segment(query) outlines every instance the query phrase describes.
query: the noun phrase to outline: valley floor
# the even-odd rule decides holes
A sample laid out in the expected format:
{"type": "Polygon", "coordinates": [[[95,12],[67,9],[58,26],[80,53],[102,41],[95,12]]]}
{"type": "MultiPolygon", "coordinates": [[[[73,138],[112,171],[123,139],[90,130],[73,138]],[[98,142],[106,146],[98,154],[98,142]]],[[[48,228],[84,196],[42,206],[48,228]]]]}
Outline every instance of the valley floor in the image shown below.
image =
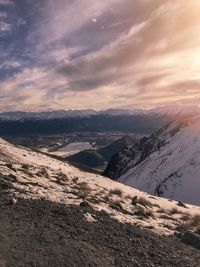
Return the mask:
{"type": "Polygon", "coordinates": [[[170,267],[195,267],[200,266],[200,255],[199,251],[183,244],[173,237],[160,236],[151,232],[129,224],[123,224],[112,219],[109,215],[102,211],[98,212],[89,207],[60,204],[43,200],[28,200],[22,199],[17,201],[16,205],[5,205],[4,195],[1,195],[0,215],[0,266],[55,266],[85,267],[90,266],[106,267],[113,266],[155,267],[157,266],[170,267]],[[86,220],[88,213],[98,220],[95,222],[86,220]]]}

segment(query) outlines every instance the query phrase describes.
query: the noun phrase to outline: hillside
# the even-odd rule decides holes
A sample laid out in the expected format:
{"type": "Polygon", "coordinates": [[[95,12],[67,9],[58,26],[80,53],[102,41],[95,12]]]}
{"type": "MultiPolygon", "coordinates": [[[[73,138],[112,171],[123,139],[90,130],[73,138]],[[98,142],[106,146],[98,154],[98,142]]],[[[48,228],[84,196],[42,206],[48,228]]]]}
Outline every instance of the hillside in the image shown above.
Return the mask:
{"type": "Polygon", "coordinates": [[[110,144],[97,149],[95,149],[85,150],[70,156],[65,159],[69,161],[70,162],[74,162],[83,165],[87,167],[96,169],[100,169],[100,170],[105,168],[108,162],[114,154],[118,153],[122,150],[127,146],[137,141],[136,140],[136,139],[132,137],[125,136],[125,137],[118,139],[110,144]]]}
{"type": "Polygon", "coordinates": [[[175,122],[169,124],[156,133],[147,138],[144,138],[135,145],[129,147],[112,158],[105,172],[106,175],[116,180],[149,193],[152,194],[184,201],[189,203],[200,204],[199,192],[200,180],[200,116],[196,116],[189,119],[175,122]]]}
{"type": "Polygon", "coordinates": [[[187,229],[198,231],[199,224],[200,208],[189,205],[183,206],[177,202],[151,196],[147,194],[95,174],[83,172],[67,164],[28,149],[12,145],[0,138],[0,166],[1,170],[0,181],[0,210],[2,215],[0,219],[0,243],[1,247],[0,262],[6,266],[66,266],[117,266],[142,266],[182,266],[195,267],[200,260],[200,255],[197,250],[180,243],[178,239],[173,236],[175,232],[182,232],[187,229]]]}

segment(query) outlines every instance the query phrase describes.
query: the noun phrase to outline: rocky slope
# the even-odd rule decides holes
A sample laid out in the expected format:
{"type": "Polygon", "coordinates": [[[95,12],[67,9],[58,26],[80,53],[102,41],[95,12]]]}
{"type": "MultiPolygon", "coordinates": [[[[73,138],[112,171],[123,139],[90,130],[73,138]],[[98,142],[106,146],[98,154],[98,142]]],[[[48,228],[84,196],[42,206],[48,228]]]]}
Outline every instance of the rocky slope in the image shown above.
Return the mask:
{"type": "Polygon", "coordinates": [[[83,172],[67,164],[28,149],[12,145],[0,138],[0,210],[1,214],[0,219],[0,266],[141,266],[185,266],[196,267],[200,262],[200,255],[198,250],[180,243],[173,233],[180,233],[186,230],[199,231],[200,211],[199,207],[188,205],[152,196],[108,179],[98,175],[83,172]]]}
{"type": "Polygon", "coordinates": [[[104,174],[127,185],[134,187],[152,194],[184,201],[195,204],[200,204],[199,190],[200,184],[200,116],[196,116],[189,119],[175,122],[169,124],[156,133],[147,138],[143,138],[136,145],[130,146],[112,158],[104,174]]]}

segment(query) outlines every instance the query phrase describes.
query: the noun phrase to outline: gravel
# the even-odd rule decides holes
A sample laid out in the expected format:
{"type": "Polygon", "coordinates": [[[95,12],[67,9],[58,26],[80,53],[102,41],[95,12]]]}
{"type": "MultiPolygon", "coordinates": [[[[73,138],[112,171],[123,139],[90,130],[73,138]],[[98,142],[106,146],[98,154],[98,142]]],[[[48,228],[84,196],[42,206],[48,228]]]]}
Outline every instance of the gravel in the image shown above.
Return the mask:
{"type": "Polygon", "coordinates": [[[114,220],[107,214],[102,211],[98,212],[94,210],[89,206],[68,206],[43,200],[32,200],[18,199],[16,203],[8,202],[4,201],[1,194],[0,201],[0,266],[8,267],[13,266],[17,267],[30,266],[48,266],[91,267],[96,266],[103,267],[116,266],[123,267],[127,266],[136,267],[152,267],[156,266],[171,267],[195,267],[200,266],[200,255],[199,250],[181,243],[174,237],[165,237],[157,235],[147,230],[128,224],[123,224],[114,220]],[[85,219],[88,212],[95,220],[95,222],[90,222],[85,219]]]}

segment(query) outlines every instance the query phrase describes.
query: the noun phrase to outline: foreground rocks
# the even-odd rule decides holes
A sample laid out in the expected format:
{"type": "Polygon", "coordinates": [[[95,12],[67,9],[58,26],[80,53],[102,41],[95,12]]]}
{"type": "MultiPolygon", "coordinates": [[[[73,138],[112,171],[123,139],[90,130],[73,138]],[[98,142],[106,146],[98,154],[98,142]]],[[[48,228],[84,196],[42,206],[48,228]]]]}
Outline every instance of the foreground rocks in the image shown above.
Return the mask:
{"type": "Polygon", "coordinates": [[[103,212],[97,212],[87,205],[77,206],[68,206],[43,200],[29,200],[19,199],[14,205],[5,205],[1,200],[0,211],[0,266],[14,266],[18,267],[29,266],[64,266],[91,267],[96,266],[103,267],[112,266],[155,267],[159,266],[168,267],[195,267],[200,266],[200,254],[198,250],[184,244],[174,237],[162,237],[143,229],[127,224],[120,223],[110,218],[109,215],[103,212]],[[95,222],[87,221],[85,214],[90,214],[95,222]]]}
{"type": "Polygon", "coordinates": [[[185,232],[181,237],[181,241],[186,244],[189,245],[190,245],[200,250],[200,235],[191,231],[187,231],[189,232],[185,232]]]}

